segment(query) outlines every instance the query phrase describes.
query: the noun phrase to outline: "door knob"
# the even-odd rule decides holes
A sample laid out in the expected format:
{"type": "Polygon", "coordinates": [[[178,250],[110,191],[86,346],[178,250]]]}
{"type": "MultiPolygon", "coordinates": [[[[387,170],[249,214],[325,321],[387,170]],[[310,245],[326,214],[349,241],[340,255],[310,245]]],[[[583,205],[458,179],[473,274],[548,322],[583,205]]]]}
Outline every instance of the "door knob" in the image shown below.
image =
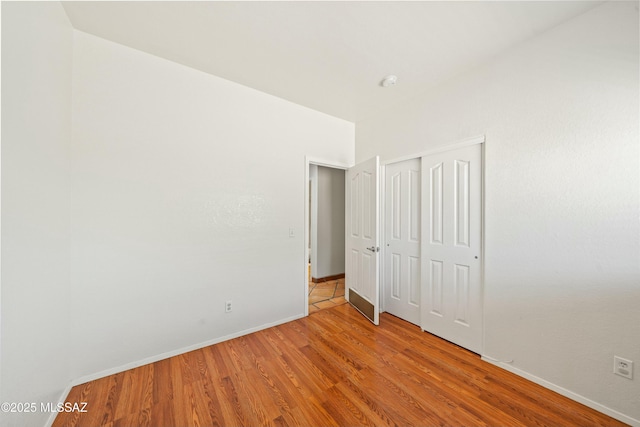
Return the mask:
{"type": "Polygon", "coordinates": [[[379,252],[379,247],[371,246],[373,247],[367,247],[366,249],[372,252],[379,252]]]}

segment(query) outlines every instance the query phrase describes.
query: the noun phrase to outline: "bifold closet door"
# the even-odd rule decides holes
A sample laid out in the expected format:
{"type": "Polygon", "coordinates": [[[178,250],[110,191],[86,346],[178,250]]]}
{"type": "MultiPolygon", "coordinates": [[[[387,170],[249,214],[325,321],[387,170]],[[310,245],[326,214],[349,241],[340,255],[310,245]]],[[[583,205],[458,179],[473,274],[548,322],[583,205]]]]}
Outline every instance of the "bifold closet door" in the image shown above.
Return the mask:
{"type": "Polygon", "coordinates": [[[421,161],[422,187],[422,220],[421,265],[423,289],[421,300],[421,327],[425,330],[477,353],[482,353],[482,311],[483,305],[481,273],[482,239],[481,220],[482,208],[482,144],[475,144],[467,147],[423,157],[421,161]]]}
{"type": "Polygon", "coordinates": [[[385,186],[384,190],[385,198],[385,229],[384,308],[387,312],[416,325],[420,325],[420,220],[421,177],[420,172],[421,162],[420,158],[385,165],[385,186]]]}

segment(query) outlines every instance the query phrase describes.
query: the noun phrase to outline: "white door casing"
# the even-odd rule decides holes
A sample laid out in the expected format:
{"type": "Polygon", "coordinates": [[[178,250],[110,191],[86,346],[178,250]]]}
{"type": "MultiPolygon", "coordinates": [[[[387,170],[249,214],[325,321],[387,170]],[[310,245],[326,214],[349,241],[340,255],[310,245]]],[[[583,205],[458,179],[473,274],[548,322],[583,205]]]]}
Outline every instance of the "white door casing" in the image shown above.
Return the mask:
{"type": "Polygon", "coordinates": [[[351,304],[376,325],[379,325],[379,272],[378,265],[380,253],[379,248],[379,158],[376,157],[356,165],[347,170],[346,183],[346,262],[345,297],[351,304]]]}
{"type": "Polygon", "coordinates": [[[308,316],[308,295],[309,297],[308,286],[309,278],[308,263],[310,256],[309,252],[311,235],[311,215],[310,208],[311,186],[309,186],[311,165],[322,166],[337,169],[347,170],[349,166],[341,163],[313,157],[305,156],[305,160],[304,169],[305,173],[304,182],[305,193],[304,204],[305,219],[304,236],[305,241],[304,248],[304,254],[303,263],[304,267],[301,271],[301,279],[304,301],[304,315],[308,316]]]}
{"type": "Polygon", "coordinates": [[[422,305],[421,328],[477,353],[482,352],[482,274],[481,270],[482,242],[482,143],[422,157],[422,240],[421,244],[423,293],[421,299],[422,305]]]}
{"type": "Polygon", "coordinates": [[[420,271],[421,205],[421,160],[418,158],[385,165],[384,210],[384,259],[384,283],[382,287],[384,294],[384,310],[413,324],[420,325],[420,293],[421,281],[420,271]]]}

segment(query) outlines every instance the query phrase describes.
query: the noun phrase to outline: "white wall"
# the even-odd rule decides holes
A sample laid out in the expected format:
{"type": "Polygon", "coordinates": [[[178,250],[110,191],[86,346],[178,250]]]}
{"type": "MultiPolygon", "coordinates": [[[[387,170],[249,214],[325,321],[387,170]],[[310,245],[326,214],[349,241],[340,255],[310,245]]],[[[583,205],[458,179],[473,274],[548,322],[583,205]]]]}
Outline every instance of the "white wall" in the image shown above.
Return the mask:
{"type": "Polygon", "coordinates": [[[75,337],[72,364],[77,376],[90,375],[135,361],[304,315],[305,271],[304,249],[305,154],[346,164],[354,161],[354,125],[280,99],[81,32],[76,32],[74,56],[72,174],[73,187],[71,272],[74,321],[71,331],[75,337]],[[233,300],[233,312],[224,313],[224,301],[233,300]],[[290,226],[295,230],[295,238],[289,238],[290,226]]]}
{"type": "Polygon", "coordinates": [[[486,134],[485,281],[485,355],[501,360],[514,360],[510,366],[522,374],[529,374],[623,414],[640,422],[640,251],[638,215],[640,211],[639,115],[638,12],[633,2],[608,2],[495,59],[492,63],[446,82],[439,88],[356,123],[356,161],[361,161],[377,154],[388,160],[477,135],[486,134]],[[613,354],[636,361],[633,381],[612,374],[613,354]]]}
{"type": "Polygon", "coordinates": [[[317,264],[314,270],[314,278],[322,278],[345,273],[345,170],[318,166],[317,171],[317,210],[317,236],[316,247],[317,264]]]}
{"type": "Polygon", "coordinates": [[[68,317],[69,257],[70,228],[69,224],[70,180],[69,170],[71,131],[71,76],[73,31],[60,3],[2,2],[2,178],[1,335],[0,402],[33,402],[38,404],[36,413],[10,414],[0,412],[0,426],[42,426],[50,415],[40,412],[40,402],[56,402],[71,379],[69,366],[70,344],[68,317]]]}

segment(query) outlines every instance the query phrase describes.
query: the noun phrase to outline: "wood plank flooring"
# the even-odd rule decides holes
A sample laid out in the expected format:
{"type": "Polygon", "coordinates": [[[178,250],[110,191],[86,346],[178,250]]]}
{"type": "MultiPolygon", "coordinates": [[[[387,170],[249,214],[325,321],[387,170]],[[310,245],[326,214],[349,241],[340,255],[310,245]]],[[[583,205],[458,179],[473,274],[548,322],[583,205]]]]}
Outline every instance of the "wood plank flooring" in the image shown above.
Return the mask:
{"type": "Polygon", "coordinates": [[[479,356],[431,335],[408,323],[385,313],[381,315],[380,327],[374,326],[347,304],[318,312],[305,318],[74,387],[66,402],[87,402],[87,413],[60,413],[53,426],[126,427],[249,426],[617,426],[626,425],[593,410],[480,360],[479,356]]]}

